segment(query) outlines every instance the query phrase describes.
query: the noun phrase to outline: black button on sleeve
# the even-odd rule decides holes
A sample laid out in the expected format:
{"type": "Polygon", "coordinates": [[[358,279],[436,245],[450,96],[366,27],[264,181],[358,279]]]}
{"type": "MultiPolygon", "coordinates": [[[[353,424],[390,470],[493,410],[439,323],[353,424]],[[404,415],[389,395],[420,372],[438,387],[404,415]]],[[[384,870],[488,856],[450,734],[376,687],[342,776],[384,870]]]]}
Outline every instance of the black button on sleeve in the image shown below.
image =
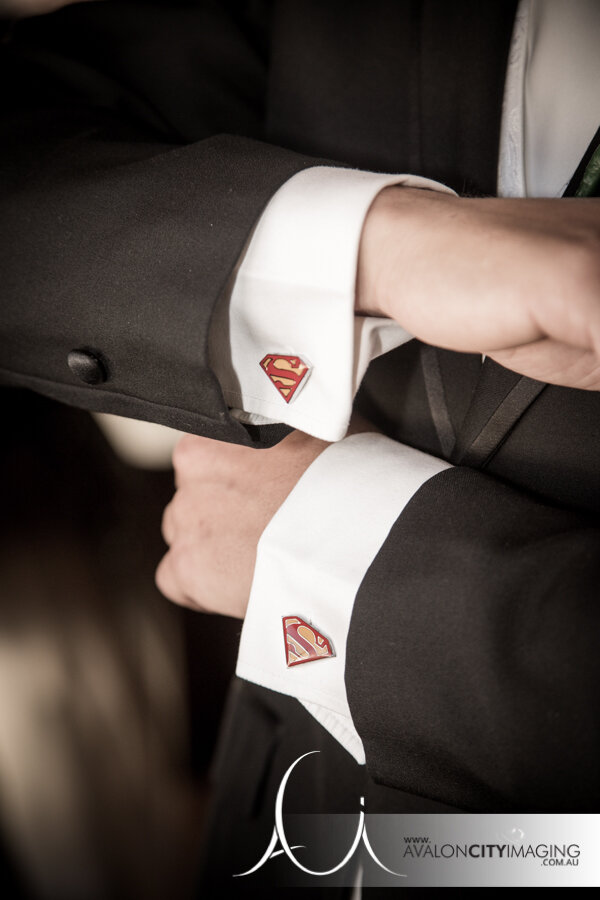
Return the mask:
{"type": "Polygon", "coordinates": [[[101,359],[95,354],[87,350],[77,349],[68,353],[67,361],[69,368],[74,375],[87,384],[95,385],[105,382],[108,376],[106,368],[101,359]]]}

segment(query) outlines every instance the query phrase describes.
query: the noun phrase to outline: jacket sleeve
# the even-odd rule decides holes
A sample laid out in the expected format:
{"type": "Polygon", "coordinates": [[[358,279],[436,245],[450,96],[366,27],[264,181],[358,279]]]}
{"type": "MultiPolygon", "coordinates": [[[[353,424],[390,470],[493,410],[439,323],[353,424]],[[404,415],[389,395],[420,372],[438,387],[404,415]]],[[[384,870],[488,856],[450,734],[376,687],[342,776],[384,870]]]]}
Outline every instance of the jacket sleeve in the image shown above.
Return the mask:
{"type": "Polygon", "coordinates": [[[600,533],[596,519],[552,505],[479,471],[457,466],[433,477],[418,490],[400,515],[364,579],[356,599],[348,637],[345,678],[351,715],[365,747],[367,765],[375,781],[463,808],[483,811],[596,812],[600,803],[599,631],[600,533]]]}
{"type": "Polygon", "coordinates": [[[0,377],[3,383],[27,387],[80,407],[150,420],[219,439],[251,443],[248,431],[230,416],[207,357],[208,330],[212,312],[265,205],[281,184],[302,168],[324,162],[274,146],[264,140],[264,111],[267,82],[267,5],[230,3],[148,4],[111,1],[70,6],[54,14],[12,24],[2,45],[2,80],[12,86],[2,108],[0,213],[2,290],[0,377]]]}

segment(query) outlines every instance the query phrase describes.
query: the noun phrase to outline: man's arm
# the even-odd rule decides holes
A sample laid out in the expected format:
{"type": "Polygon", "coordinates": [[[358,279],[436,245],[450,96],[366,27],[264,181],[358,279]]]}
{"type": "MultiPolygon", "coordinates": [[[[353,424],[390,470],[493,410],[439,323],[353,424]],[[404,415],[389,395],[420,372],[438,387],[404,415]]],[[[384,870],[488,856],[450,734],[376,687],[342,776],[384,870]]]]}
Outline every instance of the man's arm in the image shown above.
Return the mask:
{"type": "MultiPolygon", "coordinates": [[[[108,2],[78,6],[18,26],[5,52],[4,76],[16,87],[4,119],[3,171],[7,184],[2,226],[11,239],[3,241],[5,278],[3,379],[89,408],[127,414],[226,439],[248,442],[247,432],[229,416],[207,354],[207,332],[212,313],[261,210],[282,182],[316,160],[238,136],[213,137],[223,131],[261,139],[265,83],[264,22],[241,13],[236,5],[213,4],[191,9],[108,2]],[[94,384],[78,356],[69,371],[69,354],[74,350],[93,372],[94,384]]],[[[597,234],[592,209],[584,223],[579,206],[571,228],[552,235],[547,227],[555,214],[546,201],[534,201],[528,221],[521,221],[524,201],[434,200],[430,192],[389,190],[380,195],[367,218],[359,269],[358,312],[385,313],[425,340],[461,349],[475,346],[534,376],[569,384],[595,384],[597,234]],[[537,245],[543,269],[550,257],[542,305],[526,289],[514,292],[510,278],[537,245]],[[579,280],[583,288],[567,308],[557,269],[566,281],[579,280]],[[461,271],[465,250],[480,261],[479,273],[461,271]],[[481,282],[500,285],[483,303],[481,282]],[[492,234],[500,238],[493,254],[488,253],[492,234]]]]}
{"type": "Polygon", "coordinates": [[[300,698],[359,760],[364,752],[369,773],[379,783],[472,810],[594,811],[600,798],[597,761],[600,749],[597,703],[600,536],[596,518],[545,502],[494,477],[463,467],[454,467],[384,439],[355,444],[352,468],[345,467],[343,443],[330,446],[297,432],[272,449],[259,454],[242,447],[223,448],[201,438],[186,438],[175,455],[178,491],[164,518],[164,535],[171,547],[157,574],[159,587],[172,599],[198,609],[244,617],[251,585],[255,601],[242,640],[241,676],[300,698]],[[339,659],[315,661],[287,670],[281,615],[302,615],[323,631],[345,662],[345,687],[335,671],[339,659]],[[374,507],[359,490],[360,516],[354,521],[355,478],[375,478],[378,468],[390,495],[374,507]],[[391,512],[389,535],[379,535],[365,562],[366,533],[391,512]],[[310,520],[298,515],[307,484],[319,490],[310,520]],[[346,535],[345,556],[336,550],[335,527],[346,535]],[[304,549],[302,558],[289,557],[289,542],[304,549]]]}
{"type": "Polygon", "coordinates": [[[600,199],[554,199],[459,198],[439,193],[390,187],[378,194],[365,221],[359,258],[356,307],[358,314],[389,315],[420,340],[446,349],[486,354],[510,369],[543,382],[593,390],[600,390],[600,199]]]}

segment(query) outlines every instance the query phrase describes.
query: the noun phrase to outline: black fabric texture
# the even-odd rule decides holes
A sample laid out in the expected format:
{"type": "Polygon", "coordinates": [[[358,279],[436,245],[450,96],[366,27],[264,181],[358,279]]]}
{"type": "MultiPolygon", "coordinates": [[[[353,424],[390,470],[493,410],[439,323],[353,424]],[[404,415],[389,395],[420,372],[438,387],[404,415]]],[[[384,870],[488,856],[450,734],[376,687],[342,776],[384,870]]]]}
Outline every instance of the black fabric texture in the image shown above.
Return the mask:
{"type": "Polygon", "coordinates": [[[441,453],[445,458],[449,458],[455,445],[456,439],[456,434],[449,411],[437,348],[429,345],[422,345],[420,357],[422,365],[425,388],[430,411],[439,442],[441,453]]]}
{"type": "Polygon", "coordinates": [[[108,3],[71,6],[53,15],[19,23],[2,53],[2,78],[15,84],[4,111],[2,145],[2,293],[0,375],[6,383],[29,387],[71,404],[154,421],[225,440],[252,443],[247,431],[229,416],[218,384],[207,363],[207,335],[212,311],[260,213],[276,189],[298,170],[320,161],[255,139],[262,136],[266,66],[236,4],[201,4],[191,9],[108,3]],[[67,368],[68,352],[83,346],[105,358],[109,377],[104,384],[85,386],[67,368]]]}
{"type": "Polygon", "coordinates": [[[477,811],[509,810],[580,812],[597,810],[600,797],[600,725],[597,714],[597,690],[600,674],[597,638],[599,624],[600,531],[595,520],[539,502],[480,472],[456,466],[430,479],[409,502],[363,581],[355,605],[347,646],[346,684],[352,716],[365,744],[369,769],[374,780],[477,811]]]}

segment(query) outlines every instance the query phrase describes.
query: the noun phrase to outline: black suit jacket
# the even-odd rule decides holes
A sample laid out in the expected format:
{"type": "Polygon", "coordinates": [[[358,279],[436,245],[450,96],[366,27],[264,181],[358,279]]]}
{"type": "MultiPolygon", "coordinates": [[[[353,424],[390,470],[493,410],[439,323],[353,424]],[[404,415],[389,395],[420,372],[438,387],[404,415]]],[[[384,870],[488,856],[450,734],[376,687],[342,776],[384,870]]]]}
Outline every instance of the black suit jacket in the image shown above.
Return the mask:
{"type": "MultiPolygon", "coordinates": [[[[490,2],[232,2],[90,3],[9,28],[3,50],[3,76],[14,89],[6,99],[3,125],[2,378],[75,405],[148,419],[228,441],[265,446],[282,432],[248,429],[230,417],[206,354],[210,316],[257,218],[276,189],[300,168],[316,164],[349,165],[383,171],[408,171],[439,179],[464,194],[494,194],[505,65],[516,2],[490,2]],[[88,386],[69,371],[66,358],[74,348],[93,353],[105,380],[88,386]]],[[[596,810],[600,799],[597,635],[599,614],[600,404],[598,394],[555,387],[535,388],[490,362],[481,369],[474,356],[427,350],[415,341],[373,363],[361,389],[359,405],[388,435],[459,464],[424,484],[401,515],[359,589],[350,629],[346,678],[350,706],[375,781],[466,809],[596,810]],[[517,397],[517,415],[501,418],[517,397]]]]}

